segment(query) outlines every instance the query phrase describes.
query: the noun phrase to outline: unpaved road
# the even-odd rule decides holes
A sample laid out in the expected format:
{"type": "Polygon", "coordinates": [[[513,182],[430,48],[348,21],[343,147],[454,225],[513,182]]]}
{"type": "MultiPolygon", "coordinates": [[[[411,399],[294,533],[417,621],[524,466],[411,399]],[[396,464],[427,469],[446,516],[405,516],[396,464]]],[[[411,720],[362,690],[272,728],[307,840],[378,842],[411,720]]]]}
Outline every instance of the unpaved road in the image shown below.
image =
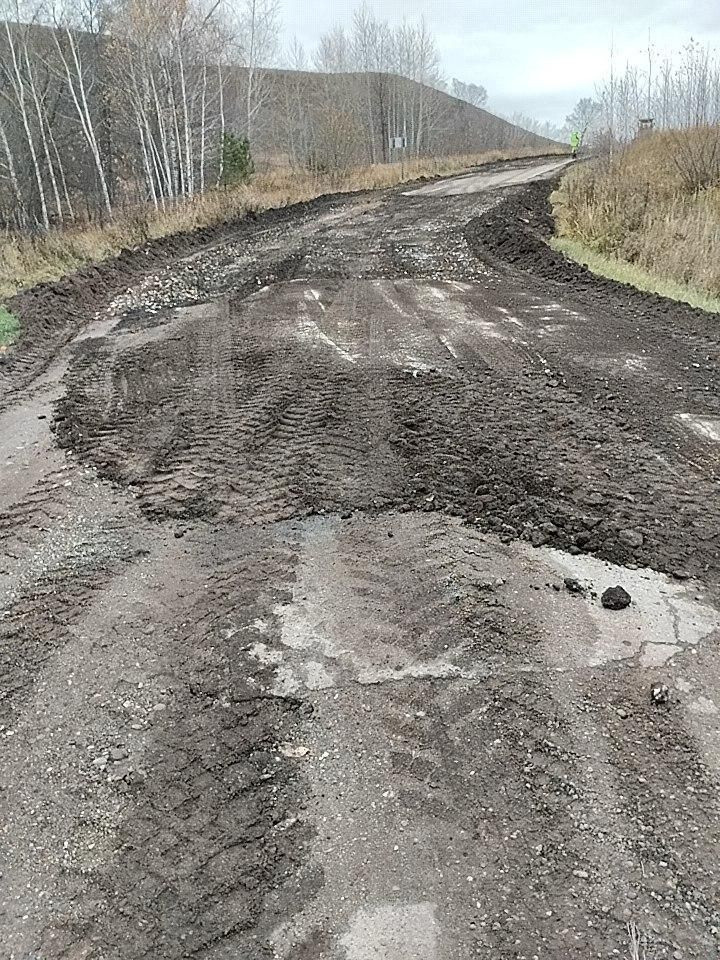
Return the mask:
{"type": "Polygon", "coordinates": [[[718,329],[716,319],[588,280],[549,280],[541,243],[534,274],[502,260],[535,215],[510,182],[550,174],[547,165],[524,164],[481,179],[405,196],[398,192],[333,199],[245,225],[168,266],[135,258],[27,299],[26,336],[4,367],[0,419],[0,956],[14,960],[263,960],[541,960],[545,958],[713,958],[720,947],[720,608],[718,329]],[[619,583],[634,597],[625,611],[603,610],[598,595],[619,583]],[[670,704],[652,704],[648,690],[656,680],[671,687],[670,704]]]}

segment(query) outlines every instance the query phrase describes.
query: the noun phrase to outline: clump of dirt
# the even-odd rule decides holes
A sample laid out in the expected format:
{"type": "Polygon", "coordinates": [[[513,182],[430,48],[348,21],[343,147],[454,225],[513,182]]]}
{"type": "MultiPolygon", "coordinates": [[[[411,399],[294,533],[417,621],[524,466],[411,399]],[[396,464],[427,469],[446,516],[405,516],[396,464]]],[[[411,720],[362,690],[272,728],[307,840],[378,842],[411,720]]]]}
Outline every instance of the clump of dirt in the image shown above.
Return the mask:
{"type": "Polygon", "coordinates": [[[623,587],[617,586],[608,588],[602,595],[601,602],[603,607],[610,610],[617,611],[627,608],[631,604],[632,599],[629,593],[623,587]]]}

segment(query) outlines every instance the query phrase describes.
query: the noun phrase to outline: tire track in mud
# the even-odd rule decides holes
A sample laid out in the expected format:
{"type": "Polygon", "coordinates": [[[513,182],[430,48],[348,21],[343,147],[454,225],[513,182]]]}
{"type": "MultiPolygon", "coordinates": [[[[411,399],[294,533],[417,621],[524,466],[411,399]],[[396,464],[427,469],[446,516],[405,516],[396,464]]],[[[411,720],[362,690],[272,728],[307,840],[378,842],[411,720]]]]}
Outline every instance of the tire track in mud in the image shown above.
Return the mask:
{"type": "Polygon", "coordinates": [[[261,696],[248,676],[244,652],[248,628],[267,594],[271,608],[293,573],[293,550],[245,540],[242,557],[216,550],[201,563],[207,580],[205,594],[196,594],[180,630],[173,637],[173,673],[178,692],[171,709],[165,714],[143,763],[148,774],[139,791],[132,790],[128,815],[118,830],[118,858],[99,873],[98,884],[108,903],[122,903],[119,913],[98,914],[94,905],[89,920],[92,941],[115,948],[119,957],[141,958],[197,956],[210,959],[241,955],[256,958],[266,954],[253,935],[267,893],[293,871],[303,828],[286,822],[287,814],[296,804],[285,767],[278,763],[277,740],[290,736],[299,704],[291,700],[261,696]],[[143,931],[126,941],[127,921],[143,918],[143,931]]]}
{"type": "MultiPolygon", "coordinates": [[[[698,522],[715,520],[711,478],[686,491],[658,465],[658,445],[642,436],[646,419],[603,398],[598,407],[560,363],[539,361],[529,331],[504,329],[497,315],[515,296],[471,256],[461,229],[470,211],[485,209],[487,200],[392,203],[308,230],[284,268],[270,256],[268,290],[246,275],[242,256],[225,279],[237,291],[215,305],[174,311],[150,283],[146,312],[130,296],[117,329],[75,346],[55,426],[66,452],[133,497],[138,511],[119,510],[143,557],[142,573],[115,552],[106,568],[64,567],[49,599],[41,580],[11,613],[2,652],[24,651],[25,661],[6,659],[13,708],[32,735],[31,774],[19,744],[12,769],[32,784],[33,803],[9,806],[20,836],[34,836],[30,814],[43,796],[61,804],[42,775],[52,764],[32,722],[34,677],[51,686],[54,672],[23,631],[27,625],[46,651],[67,647],[103,668],[81,691],[94,708],[51,719],[47,731],[72,731],[91,748],[70,779],[111,810],[101,824],[102,855],[63,859],[51,886],[52,917],[27,892],[41,887],[27,861],[4,871],[22,903],[3,918],[14,937],[34,928],[33,949],[49,959],[269,958],[336,955],[360,889],[370,903],[409,900],[413,919],[434,894],[455,956],[609,956],[621,948],[628,917],[645,918],[664,949],[672,942],[699,951],[712,943],[717,778],[685,728],[685,711],[669,712],[661,724],[637,691],[650,677],[620,664],[560,673],[541,634],[543,601],[516,609],[525,574],[500,587],[495,569],[511,554],[484,533],[591,552],[624,562],[718,570],[714,534],[697,544],[698,522]],[[630,734],[607,706],[613,697],[637,704],[638,728],[630,734]],[[669,848],[677,896],[666,897],[656,861],[669,848]],[[130,756],[96,767],[89,758],[119,741],[130,756]],[[673,820],[676,810],[707,833],[698,843],[673,820]],[[628,526],[643,531],[642,547],[628,546],[619,535],[628,526]],[[647,776],[671,785],[654,806],[647,776]],[[444,309],[459,326],[448,349],[444,309]],[[447,277],[471,287],[450,294],[447,277]],[[639,909],[625,914],[632,889],[639,909]]],[[[18,557],[36,545],[27,523],[57,524],[53,493],[36,488],[19,505],[18,557]]],[[[89,839],[83,807],[66,812],[73,841],[89,839]]],[[[200,257],[196,289],[219,290],[218,280],[205,285],[200,257]]],[[[62,704],[63,656],[58,658],[56,701],[62,704]]],[[[0,526],[12,540],[12,510],[0,526]]],[[[44,836],[50,873],[54,839],[44,836]]]]}
{"type": "Polygon", "coordinates": [[[674,477],[664,476],[652,445],[638,437],[623,415],[587,409],[579,392],[526,365],[512,375],[480,368],[415,374],[374,362],[352,365],[328,352],[323,354],[247,320],[242,307],[237,314],[180,320],[177,336],[112,356],[96,346],[75,364],[60,411],[58,435],[110,479],[133,484],[148,516],[183,519],[224,515],[252,523],[316,512],[406,504],[458,513],[497,533],[595,553],[616,562],[633,561],[669,571],[690,563],[694,572],[718,568],[718,538],[697,536],[715,510],[713,478],[696,478],[698,488],[706,490],[703,517],[698,514],[697,497],[679,488],[674,477]],[[619,534],[626,527],[637,528],[645,539],[641,547],[626,546],[619,534]],[[536,430],[538,409],[543,411],[543,432],[536,430]]]}
{"type": "MultiPolygon", "coordinates": [[[[607,693],[622,671],[602,668],[565,678],[547,660],[541,642],[543,624],[502,601],[518,588],[495,579],[499,558],[481,535],[434,517],[389,514],[383,521],[319,519],[304,522],[305,544],[293,601],[280,610],[284,625],[274,664],[288,664],[299,679],[306,665],[319,661],[325,668],[323,687],[299,694],[314,704],[312,723],[301,725],[298,740],[311,746],[311,802],[321,834],[311,847],[310,863],[326,870],[326,885],[320,897],[275,935],[279,955],[293,957],[322,930],[326,934],[347,927],[343,896],[351,902],[348,877],[368,902],[432,900],[438,908],[438,922],[471,897],[469,928],[445,930],[443,941],[452,956],[466,957],[479,949],[507,959],[542,948],[552,956],[610,955],[620,944],[633,897],[660,943],[684,943],[714,921],[707,901],[689,923],[682,903],[654,902],[663,871],[643,843],[647,824],[635,814],[635,803],[647,804],[640,765],[634,778],[613,748],[623,722],[608,712],[607,693]],[[482,670],[473,682],[442,663],[482,670]],[[495,631],[483,618],[492,612],[495,631]]],[[[687,890],[695,868],[675,863],[676,882],[687,890]]],[[[645,702],[637,707],[650,725],[645,734],[651,738],[652,708],[645,702]]],[[[703,782],[695,769],[687,779],[703,782]]]]}
{"type": "MultiPolygon", "coordinates": [[[[61,280],[41,283],[12,297],[6,307],[21,320],[19,339],[13,350],[0,360],[0,410],[20,395],[46,370],[64,348],[105,308],[112,297],[155,277],[172,265],[181,272],[192,271],[191,261],[204,253],[212,261],[229,248],[233,250],[223,267],[231,272],[237,261],[249,253],[249,263],[244,262],[241,274],[225,278],[220,268],[199,287],[187,292],[192,303],[218,294],[218,285],[243,287],[252,271],[254,248],[258,245],[271,249],[274,242],[285,258],[292,233],[314,228],[317,216],[334,219],[334,210],[363,203],[367,194],[326,195],[286,207],[264,211],[261,216],[251,213],[243,218],[182,234],[154,239],[134,249],[124,249],[115,257],[101,263],[87,265],[61,280]]],[[[179,285],[176,279],[170,283],[176,289],[179,285]]]]}
{"type": "MultiPolygon", "coordinates": [[[[264,324],[262,297],[245,298],[248,288],[232,301],[227,321],[180,323],[171,348],[148,344],[135,354],[118,353],[115,363],[134,372],[140,388],[131,415],[143,428],[150,463],[138,470],[137,482],[144,509],[159,518],[210,516],[227,507],[248,522],[364,506],[422,505],[407,486],[409,476],[441,505],[494,532],[670,571],[681,569],[700,574],[720,568],[715,481],[699,470],[709,460],[694,450],[694,486],[701,488],[706,509],[699,515],[696,494],[680,489],[669,465],[679,450],[643,399],[642,427],[651,426],[651,441],[638,429],[636,401],[619,404],[607,385],[591,398],[592,384],[576,378],[556,349],[541,364],[528,340],[534,329],[519,330],[509,339],[498,329],[508,309],[487,324],[489,336],[463,334],[457,342],[461,353],[440,371],[413,371],[414,384],[385,362],[370,374],[368,363],[351,365],[298,339],[292,298],[269,296],[264,324]],[[630,547],[620,536],[627,528],[644,538],[641,547],[630,547]],[[593,503],[584,504],[577,489],[586,486],[590,463],[593,503]],[[147,380],[159,383],[159,396],[140,399],[147,380]],[[206,336],[219,344],[216,359],[207,354],[206,336]],[[363,483],[368,491],[357,504],[353,500],[363,483]],[[217,384],[212,398],[207,392],[209,382],[217,384]]],[[[355,277],[411,275],[407,262],[397,263],[398,236],[386,237],[382,215],[355,228],[373,253],[358,264],[340,252],[343,242],[328,224],[295,257],[291,271],[275,271],[286,279],[312,266],[315,277],[335,277],[335,290],[321,317],[331,332],[342,325],[345,348],[388,351],[390,344],[414,338],[413,317],[399,310],[382,322],[374,294],[355,277]]],[[[139,439],[116,428],[129,416],[114,397],[96,398],[94,410],[82,397],[88,378],[103,384],[99,358],[93,371],[73,371],[67,398],[72,426],[59,432],[63,443],[73,442],[71,430],[85,434],[77,446],[97,463],[96,441],[108,454],[107,476],[129,483],[139,439]],[[98,429],[106,403],[109,437],[98,429]]],[[[463,205],[442,206],[450,224],[427,234],[438,246],[413,267],[420,277],[447,275],[478,280],[472,261],[454,252],[457,230],[452,223],[463,205]]],[[[382,210],[404,237],[416,206],[410,202],[405,211],[382,210]]],[[[441,337],[437,318],[430,312],[422,336],[441,337]]]]}
{"type": "MultiPolygon", "coordinates": [[[[551,302],[559,296],[565,305],[558,314],[565,321],[557,334],[544,344],[544,352],[574,386],[584,388],[597,410],[618,411],[641,422],[643,438],[650,439],[667,463],[679,460],[681,474],[691,467],[694,485],[703,485],[712,500],[720,475],[720,450],[717,443],[699,441],[682,421],[687,417],[720,418],[720,372],[716,315],[591,274],[588,269],[547,246],[555,228],[550,201],[551,185],[537,182],[508,196],[488,214],[471,220],[463,230],[468,243],[480,259],[517,278],[529,274],[533,280],[532,298],[538,301],[530,310],[542,309],[538,295],[545,293],[551,302]],[[624,359],[634,366],[632,374],[617,363],[624,359]]],[[[527,291],[519,290],[519,302],[529,300],[527,291]]],[[[712,523],[716,536],[720,518],[714,514],[712,523]]],[[[696,531],[703,525],[692,524],[696,531]]]]}
{"type": "Polygon", "coordinates": [[[55,487],[52,483],[32,493],[24,503],[0,517],[0,524],[5,527],[0,535],[5,567],[15,567],[12,575],[4,568],[0,577],[0,724],[3,730],[11,729],[15,718],[43,670],[71,639],[72,631],[89,603],[102,592],[123,567],[133,562],[139,548],[128,533],[125,518],[114,517],[101,509],[95,517],[88,518],[77,513],[77,497],[70,498],[67,511],[60,512],[55,487]],[[35,535],[18,537],[29,527],[35,535]],[[48,513],[45,508],[50,501],[53,509],[48,513]]]}
{"type": "MultiPolygon", "coordinates": [[[[75,956],[152,960],[193,956],[211,960],[239,955],[255,960],[271,955],[255,933],[270,891],[277,895],[296,870],[308,829],[293,815],[303,804],[292,769],[277,750],[311,708],[290,697],[268,696],[262,686],[263,671],[247,654],[261,621],[268,641],[277,633],[272,610],[285,599],[294,577],[295,537],[291,529],[258,534],[229,527],[188,536],[176,550],[175,580],[165,584],[162,557],[148,561],[143,575],[106,589],[103,601],[114,613],[104,619],[120,650],[139,634],[153,670],[140,683],[130,682],[132,660],[118,674],[113,652],[105,652],[104,686],[95,695],[98,707],[87,736],[125,744],[116,761],[87,768],[88,786],[97,793],[99,809],[110,811],[88,822],[84,799],[78,823],[64,822],[61,835],[73,838],[48,900],[55,906],[44,915],[33,913],[29,927],[36,935],[22,944],[50,960],[75,956]],[[103,854],[88,861],[88,839],[99,833],[103,854]]],[[[72,631],[80,637],[104,617],[97,604],[86,599],[76,607],[72,631]]],[[[5,822],[22,830],[23,809],[6,797],[5,822]]],[[[4,881],[12,890],[19,881],[18,865],[4,862],[4,881]]],[[[46,836],[46,864],[52,864],[58,839],[46,836]]],[[[73,810],[61,812],[72,821],[73,810]]],[[[88,586],[76,578],[78,590],[88,586]]]]}

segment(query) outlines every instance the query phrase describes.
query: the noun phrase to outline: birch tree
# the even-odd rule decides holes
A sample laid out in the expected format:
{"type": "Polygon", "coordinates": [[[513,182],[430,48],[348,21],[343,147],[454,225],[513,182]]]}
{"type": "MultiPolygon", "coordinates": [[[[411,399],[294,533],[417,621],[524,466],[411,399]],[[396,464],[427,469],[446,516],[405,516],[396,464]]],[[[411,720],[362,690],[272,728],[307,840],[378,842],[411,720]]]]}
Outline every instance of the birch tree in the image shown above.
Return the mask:
{"type": "Polygon", "coordinates": [[[5,123],[0,117],[0,144],[2,144],[4,159],[3,167],[4,171],[4,177],[9,180],[14,201],[14,214],[17,224],[22,229],[27,225],[27,215],[16,169],[16,161],[8,139],[5,123]]]}
{"type": "Polygon", "coordinates": [[[218,0],[208,3],[174,0],[161,0],[160,5],[150,0],[130,0],[117,12],[113,22],[112,63],[117,87],[122,91],[119,108],[135,132],[140,165],[145,177],[149,198],[157,206],[205,191],[210,183],[219,183],[222,178],[222,146],[225,130],[225,59],[230,49],[231,37],[218,0]],[[209,173],[210,163],[217,163],[217,176],[209,173]]]}
{"type": "Polygon", "coordinates": [[[112,206],[100,148],[96,131],[96,120],[90,108],[89,97],[89,90],[91,83],[89,71],[84,64],[78,41],[67,16],[62,14],[56,6],[53,10],[54,29],[52,33],[60,64],[62,65],[63,77],[75,108],[76,113],[95,168],[101,192],[104,209],[108,217],[112,217],[112,206]]]}
{"type": "Polygon", "coordinates": [[[355,62],[349,39],[343,27],[338,24],[321,37],[313,59],[314,65],[316,70],[323,73],[334,74],[349,72],[355,68],[355,62]]]}
{"type": "Polygon", "coordinates": [[[237,12],[237,62],[244,67],[244,109],[245,135],[252,142],[259,114],[269,95],[269,84],[265,68],[269,65],[277,53],[279,28],[279,0],[244,0],[237,12]]]}
{"type": "Polygon", "coordinates": [[[46,74],[44,88],[41,89],[35,66],[44,61],[37,56],[33,45],[29,40],[28,34],[35,24],[31,23],[20,30],[19,48],[18,52],[22,59],[22,65],[27,84],[27,88],[34,110],[39,138],[45,162],[45,166],[50,182],[55,205],[57,221],[61,224],[65,221],[55,165],[62,166],[59,151],[50,149],[54,144],[50,122],[45,107],[45,98],[48,92],[49,82],[46,74]]]}
{"type": "Polygon", "coordinates": [[[21,30],[17,21],[12,25],[8,16],[8,11],[6,7],[3,11],[5,16],[4,29],[8,56],[3,58],[2,70],[6,84],[7,97],[17,111],[22,125],[29,154],[36,188],[42,226],[47,231],[50,227],[50,220],[36,139],[37,135],[32,118],[32,96],[29,89],[29,80],[23,70],[22,55],[18,42],[17,33],[21,30]]]}

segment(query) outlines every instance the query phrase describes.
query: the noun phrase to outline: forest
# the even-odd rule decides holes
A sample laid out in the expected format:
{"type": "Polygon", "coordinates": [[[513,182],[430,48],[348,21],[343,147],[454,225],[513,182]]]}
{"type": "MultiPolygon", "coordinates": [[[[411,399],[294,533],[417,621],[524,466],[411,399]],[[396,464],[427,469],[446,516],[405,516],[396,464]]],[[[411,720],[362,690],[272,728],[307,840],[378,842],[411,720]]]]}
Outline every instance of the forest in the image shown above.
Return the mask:
{"type": "Polygon", "coordinates": [[[60,2],[3,0],[0,31],[0,223],[23,232],[44,231],[70,223],[111,220],[117,211],[148,205],[157,210],[248,179],[254,169],[278,167],[332,174],[359,165],[509,148],[514,144],[541,145],[542,139],[480,109],[487,94],[481,86],[454,81],[451,89],[443,77],[436,43],[423,20],[392,27],[362,6],[355,11],[350,29],[332,28],[310,54],[296,42],[280,49],[280,10],[274,0],[242,0],[229,10],[218,0],[89,0],[60,2]]]}

